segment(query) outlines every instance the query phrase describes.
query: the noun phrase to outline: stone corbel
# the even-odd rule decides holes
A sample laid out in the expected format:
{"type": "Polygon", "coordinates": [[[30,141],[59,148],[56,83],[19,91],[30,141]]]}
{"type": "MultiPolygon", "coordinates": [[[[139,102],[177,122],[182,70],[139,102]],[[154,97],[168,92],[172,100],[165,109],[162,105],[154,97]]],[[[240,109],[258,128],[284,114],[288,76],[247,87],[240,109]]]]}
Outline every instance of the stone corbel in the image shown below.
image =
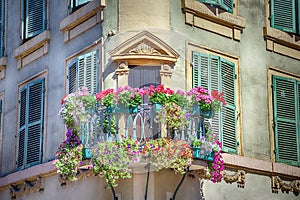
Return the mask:
{"type": "Polygon", "coordinates": [[[194,170],[190,171],[190,175],[192,176],[196,176],[200,179],[198,180],[202,179],[200,180],[204,179],[209,180],[211,178],[211,174],[209,172],[207,168],[203,168],[203,169],[194,170]]]}
{"type": "Polygon", "coordinates": [[[244,188],[245,184],[245,176],[246,172],[243,170],[238,170],[235,174],[231,175],[228,175],[224,170],[223,175],[223,180],[227,183],[233,184],[231,183],[236,182],[237,182],[237,186],[240,188],[244,188]]]}
{"type": "Polygon", "coordinates": [[[121,62],[116,70],[116,74],[119,76],[126,75],[128,75],[130,70],[128,67],[128,63],[126,62],[121,62]]]}
{"type": "Polygon", "coordinates": [[[288,182],[286,181],[282,181],[280,177],[278,176],[273,176],[272,179],[272,192],[274,193],[278,193],[279,189],[280,190],[287,193],[292,192],[296,195],[298,195],[300,192],[300,180],[296,180],[288,182]]]}
{"type": "Polygon", "coordinates": [[[170,65],[166,64],[162,64],[161,66],[160,75],[162,77],[167,77],[171,78],[172,74],[172,71],[170,65]]]}
{"type": "Polygon", "coordinates": [[[23,183],[19,184],[11,184],[10,187],[10,196],[12,200],[15,200],[17,196],[17,195],[21,195],[25,193],[27,193],[33,191],[39,191],[39,192],[44,190],[44,178],[42,177],[38,177],[34,180],[25,180],[23,183]]]}

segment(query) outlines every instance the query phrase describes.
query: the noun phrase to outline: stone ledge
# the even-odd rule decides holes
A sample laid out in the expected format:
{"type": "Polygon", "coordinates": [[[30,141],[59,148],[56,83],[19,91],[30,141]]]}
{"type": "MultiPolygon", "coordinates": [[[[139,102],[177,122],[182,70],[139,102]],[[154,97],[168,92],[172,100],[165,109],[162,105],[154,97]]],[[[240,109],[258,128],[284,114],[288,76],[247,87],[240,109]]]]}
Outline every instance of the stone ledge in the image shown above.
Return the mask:
{"type": "Polygon", "coordinates": [[[282,176],[289,177],[300,178],[300,171],[299,167],[293,166],[288,165],[280,163],[276,163],[269,161],[261,160],[253,158],[242,156],[223,153],[223,157],[225,164],[226,167],[238,169],[246,169],[246,172],[247,171],[259,174],[268,175],[270,176],[276,174],[282,176]]]}
{"type": "Polygon", "coordinates": [[[33,61],[44,55],[48,53],[48,48],[50,40],[50,32],[49,30],[45,30],[45,31],[36,36],[15,49],[14,52],[14,56],[16,59],[18,63],[18,69],[19,69],[33,61]],[[42,53],[37,53],[38,50],[42,51],[40,52],[42,53]],[[24,64],[23,60],[25,60],[24,64]]]}
{"type": "Polygon", "coordinates": [[[56,169],[53,163],[53,161],[42,164],[38,165],[37,165],[27,169],[20,171],[15,172],[4,177],[0,178],[0,189],[6,187],[7,187],[12,184],[17,184],[21,182],[24,180],[39,176],[43,175],[47,175],[52,173],[56,173],[56,169]]]}
{"type": "Polygon", "coordinates": [[[201,28],[227,37],[232,38],[239,41],[242,30],[246,27],[246,22],[245,18],[232,14],[227,12],[215,13],[211,10],[204,4],[194,0],[183,0],[183,10],[185,14],[186,22],[187,24],[201,28]]]}
{"type": "Polygon", "coordinates": [[[263,30],[264,37],[266,41],[266,46],[267,50],[273,51],[280,54],[295,58],[300,60],[300,41],[297,41],[295,35],[291,35],[283,31],[278,30],[270,27],[264,27],[263,30]]]}
{"type": "Polygon", "coordinates": [[[102,21],[103,21],[103,10],[105,6],[105,0],[94,0],[89,3],[73,13],[63,19],[60,24],[60,30],[64,32],[64,39],[65,43],[74,38],[83,32],[87,31],[89,29],[102,21]],[[76,30],[72,31],[74,28],[75,30],[77,26],[80,31],[76,30]],[[91,20],[90,19],[90,18],[96,18],[91,20]]]}

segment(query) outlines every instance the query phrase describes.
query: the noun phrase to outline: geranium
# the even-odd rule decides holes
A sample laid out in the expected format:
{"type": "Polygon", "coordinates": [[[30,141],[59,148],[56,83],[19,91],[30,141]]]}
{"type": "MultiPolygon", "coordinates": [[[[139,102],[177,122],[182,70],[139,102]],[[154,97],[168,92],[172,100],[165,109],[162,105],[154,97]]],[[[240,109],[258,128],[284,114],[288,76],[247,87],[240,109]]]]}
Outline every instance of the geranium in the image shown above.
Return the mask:
{"type": "Polygon", "coordinates": [[[165,103],[169,102],[169,101],[168,97],[173,94],[174,94],[174,92],[173,90],[169,88],[165,88],[163,84],[159,85],[155,88],[152,84],[149,88],[148,91],[149,96],[149,100],[152,104],[159,103],[164,105],[165,103]]]}
{"type": "Polygon", "coordinates": [[[123,87],[119,87],[117,90],[116,94],[118,97],[118,104],[121,104],[132,108],[136,107],[141,104],[143,99],[143,94],[144,96],[145,92],[143,89],[137,88],[131,88],[130,86],[127,86],[123,87]]]}
{"type": "Polygon", "coordinates": [[[66,96],[62,99],[62,107],[59,112],[60,117],[61,117],[68,128],[76,129],[79,130],[80,124],[80,123],[89,122],[93,114],[91,111],[95,108],[96,102],[96,98],[88,92],[88,88],[82,86],[81,90],[79,90],[66,96]]]}
{"type": "Polygon", "coordinates": [[[104,106],[108,106],[116,104],[117,100],[117,98],[114,94],[114,89],[110,88],[108,89],[107,89],[96,94],[96,98],[99,102],[100,100],[104,106]]]}
{"type": "Polygon", "coordinates": [[[183,108],[186,107],[187,107],[188,102],[187,97],[187,96],[186,92],[185,92],[181,90],[177,90],[176,92],[169,96],[168,101],[168,102],[172,102],[183,108]]]}

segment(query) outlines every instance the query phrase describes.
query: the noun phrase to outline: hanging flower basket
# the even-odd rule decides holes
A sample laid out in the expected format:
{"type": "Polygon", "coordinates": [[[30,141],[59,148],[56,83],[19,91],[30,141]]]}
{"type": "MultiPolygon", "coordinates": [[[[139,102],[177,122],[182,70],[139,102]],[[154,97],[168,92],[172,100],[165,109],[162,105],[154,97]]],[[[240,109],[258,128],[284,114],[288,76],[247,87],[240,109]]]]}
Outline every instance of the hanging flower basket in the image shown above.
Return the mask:
{"type": "Polygon", "coordinates": [[[92,158],[92,154],[91,151],[92,153],[92,148],[89,147],[85,147],[82,149],[83,153],[83,159],[88,159],[92,158]]]}

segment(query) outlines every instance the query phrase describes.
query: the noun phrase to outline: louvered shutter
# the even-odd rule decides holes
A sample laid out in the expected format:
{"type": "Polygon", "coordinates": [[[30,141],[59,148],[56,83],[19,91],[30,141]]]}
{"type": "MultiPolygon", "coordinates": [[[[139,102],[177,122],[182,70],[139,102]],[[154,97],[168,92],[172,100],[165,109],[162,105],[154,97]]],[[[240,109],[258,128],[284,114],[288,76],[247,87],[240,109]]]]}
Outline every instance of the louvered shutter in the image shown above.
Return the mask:
{"type": "Polygon", "coordinates": [[[75,7],[80,6],[86,3],[92,1],[90,0],[75,0],[76,5],[77,6],[75,7]]]}
{"type": "Polygon", "coordinates": [[[204,3],[213,5],[218,6],[223,9],[231,13],[233,13],[234,1],[235,0],[199,0],[199,1],[204,3]]]}
{"type": "Polygon", "coordinates": [[[192,84],[193,88],[198,86],[200,83],[201,82],[200,77],[201,77],[200,74],[200,54],[197,52],[192,52],[193,65],[192,72],[192,80],[193,80],[192,84]]]}
{"type": "Polygon", "coordinates": [[[39,34],[45,30],[46,30],[46,16],[47,18],[46,11],[46,0],[24,0],[26,8],[25,9],[25,18],[22,20],[25,20],[25,39],[27,39],[39,34]]]}
{"type": "Polygon", "coordinates": [[[43,130],[43,126],[44,96],[44,80],[38,80],[40,81],[34,83],[28,87],[28,94],[29,98],[28,103],[28,135],[27,156],[26,161],[27,167],[37,164],[41,163],[42,153],[42,146],[43,130]]]}
{"type": "Polygon", "coordinates": [[[70,13],[74,12],[77,8],[91,1],[92,0],[69,0],[69,11],[70,13]]]}
{"type": "Polygon", "coordinates": [[[97,51],[93,51],[93,52],[88,53],[78,57],[78,64],[77,62],[78,70],[78,76],[77,74],[78,80],[78,87],[82,87],[83,86],[88,87],[90,93],[95,93],[97,90],[97,74],[98,70],[97,57],[97,51]]]}
{"type": "Polygon", "coordinates": [[[289,32],[295,33],[296,31],[296,17],[295,0],[271,0],[271,17],[270,15],[271,22],[271,26],[274,28],[289,32]]]}
{"type": "Polygon", "coordinates": [[[221,5],[220,3],[221,8],[222,8],[227,11],[231,13],[233,13],[234,1],[235,0],[221,0],[221,5]]]}
{"type": "Polygon", "coordinates": [[[77,89],[77,81],[78,83],[77,79],[78,71],[77,63],[78,65],[77,60],[79,59],[75,59],[75,60],[72,61],[74,62],[71,62],[68,68],[69,72],[68,73],[68,88],[69,94],[75,92],[77,89]]]}
{"type": "Polygon", "coordinates": [[[5,20],[4,15],[5,17],[5,8],[4,10],[5,6],[5,0],[0,0],[0,57],[3,57],[4,53],[4,39],[5,23],[4,25],[5,20]]]}
{"type": "Polygon", "coordinates": [[[299,97],[297,89],[297,83],[295,80],[274,76],[273,77],[273,94],[275,133],[275,143],[276,161],[279,162],[295,165],[300,165],[299,152],[299,127],[297,127],[299,124],[299,119],[298,112],[299,114],[298,103],[299,97]]]}
{"type": "Polygon", "coordinates": [[[43,127],[43,122],[44,100],[44,78],[35,82],[29,84],[22,89],[20,93],[20,98],[19,121],[18,149],[17,168],[19,169],[23,169],[31,166],[37,164],[41,163],[42,155],[42,149],[43,127]]]}
{"type": "Polygon", "coordinates": [[[223,151],[237,154],[238,150],[238,146],[236,126],[236,102],[235,98],[236,92],[236,86],[235,81],[236,77],[235,72],[235,68],[234,64],[221,58],[220,60],[221,66],[221,73],[222,81],[221,79],[222,88],[222,92],[224,92],[224,98],[226,102],[226,106],[224,107],[223,108],[221,113],[222,117],[222,125],[221,123],[222,131],[221,138],[223,147],[223,151]]]}
{"type": "Polygon", "coordinates": [[[22,89],[20,93],[19,112],[19,121],[18,140],[18,149],[17,168],[20,169],[24,169],[25,167],[25,163],[24,161],[26,153],[26,145],[27,137],[26,131],[27,125],[26,118],[28,117],[27,114],[27,109],[28,111],[27,104],[27,87],[26,87],[22,89]]]}

